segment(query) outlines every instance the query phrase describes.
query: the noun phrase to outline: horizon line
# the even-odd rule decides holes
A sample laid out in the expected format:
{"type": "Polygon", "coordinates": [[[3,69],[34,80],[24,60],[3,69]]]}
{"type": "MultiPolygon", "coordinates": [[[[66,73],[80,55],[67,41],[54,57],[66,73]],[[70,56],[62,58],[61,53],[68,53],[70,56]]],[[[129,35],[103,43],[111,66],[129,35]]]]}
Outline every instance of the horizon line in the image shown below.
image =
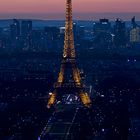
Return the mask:
{"type": "MultiPolygon", "coordinates": [[[[73,15],[73,19],[78,20],[89,20],[94,19],[107,18],[113,20],[117,18],[122,18],[120,19],[128,20],[132,18],[134,16],[136,16],[136,19],[139,20],[140,20],[140,12],[74,12],[73,15]]],[[[43,12],[41,13],[0,13],[0,19],[15,19],[13,18],[22,19],[30,19],[51,20],[65,20],[65,13],[61,12],[62,13],[49,13],[43,12]]]]}

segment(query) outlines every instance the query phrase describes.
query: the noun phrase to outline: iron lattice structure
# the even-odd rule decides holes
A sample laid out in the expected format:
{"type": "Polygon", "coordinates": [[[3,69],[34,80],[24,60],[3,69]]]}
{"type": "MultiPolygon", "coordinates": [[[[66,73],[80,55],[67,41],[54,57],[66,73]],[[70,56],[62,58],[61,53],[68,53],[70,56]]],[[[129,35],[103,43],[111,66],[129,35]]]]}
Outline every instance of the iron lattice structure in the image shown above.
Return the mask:
{"type": "Polygon", "coordinates": [[[60,71],[59,74],[57,81],[54,85],[54,90],[52,94],[50,96],[47,106],[49,109],[57,100],[57,99],[61,98],[63,94],[76,94],[80,99],[84,106],[89,107],[91,106],[91,101],[88,95],[85,90],[85,86],[82,82],[79,69],[78,68],[76,62],[76,56],[74,44],[73,26],[72,13],[72,0],[66,0],[66,15],[65,30],[65,34],[64,45],[63,54],[60,71]]]}

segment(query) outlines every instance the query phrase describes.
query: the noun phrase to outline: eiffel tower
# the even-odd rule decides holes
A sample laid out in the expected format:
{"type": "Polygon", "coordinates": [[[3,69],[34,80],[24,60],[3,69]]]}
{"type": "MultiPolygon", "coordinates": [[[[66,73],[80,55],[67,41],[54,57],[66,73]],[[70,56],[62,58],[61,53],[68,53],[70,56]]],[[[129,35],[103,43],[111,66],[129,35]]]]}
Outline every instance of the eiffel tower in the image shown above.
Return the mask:
{"type": "Polygon", "coordinates": [[[64,94],[73,94],[79,97],[80,99],[80,100],[84,106],[89,107],[91,106],[91,101],[88,95],[85,90],[85,86],[82,82],[79,69],[78,69],[76,61],[76,56],[74,44],[73,26],[72,13],[72,0],[66,0],[66,12],[65,31],[65,36],[64,43],[63,54],[60,71],[58,77],[57,81],[54,85],[54,90],[50,97],[48,101],[47,107],[49,108],[59,99],[61,99],[64,94]]]}

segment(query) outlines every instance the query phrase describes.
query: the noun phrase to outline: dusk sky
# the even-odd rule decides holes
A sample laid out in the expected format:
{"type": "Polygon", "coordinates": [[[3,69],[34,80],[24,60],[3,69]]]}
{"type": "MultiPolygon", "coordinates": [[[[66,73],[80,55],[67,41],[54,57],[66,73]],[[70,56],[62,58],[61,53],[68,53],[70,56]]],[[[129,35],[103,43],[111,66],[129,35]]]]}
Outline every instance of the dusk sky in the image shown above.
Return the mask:
{"type": "MultiPolygon", "coordinates": [[[[22,18],[23,15],[23,18],[47,18],[47,17],[51,19],[55,18],[59,19],[63,18],[64,9],[65,4],[65,0],[0,0],[0,18],[12,18],[12,16],[22,18]],[[57,13],[62,13],[62,15],[60,14],[57,13]],[[45,15],[46,13],[46,17],[45,15]]],[[[91,13],[109,13],[136,12],[140,12],[140,0],[73,0],[73,9],[74,13],[79,13],[79,16],[83,17],[81,18],[85,18],[87,17],[86,14],[91,13]],[[84,12],[85,15],[81,16],[84,12]]]]}

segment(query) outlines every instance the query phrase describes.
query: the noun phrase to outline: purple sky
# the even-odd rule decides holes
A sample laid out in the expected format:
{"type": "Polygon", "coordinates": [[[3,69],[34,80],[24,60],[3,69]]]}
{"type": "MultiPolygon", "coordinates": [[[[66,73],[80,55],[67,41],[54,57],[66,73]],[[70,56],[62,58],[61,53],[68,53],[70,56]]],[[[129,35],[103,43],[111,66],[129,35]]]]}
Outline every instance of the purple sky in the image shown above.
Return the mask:
{"type": "MultiPolygon", "coordinates": [[[[10,18],[14,17],[21,18],[37,18],[48,19],[46,18],[53,19],[63,19],[64,17],[65,0],[0,0],[0,18],[10,18]]],[[[82,19],[93,18],[97,15],[95,13],[118,13],[126,12],[124,13],[131,12],[140,13],[140,0],[73,0],[73,9],[74,13],[79,13],[75,15],[77,16],[78,15],[80,16],[76,18],[78,19],[82,19]],[[88,13],[90,13],[90,17],[89,15],[88,13]],[[87,16],[88,14],[88,18],[87,16]]],[[[98,16],[109,16],[113,19],[113,15],[109,14],[101,14],[103,15],[98,14],[98,16]]],[[[129,14],[128,16],[126,13],[125,18],[129,18],[129,14]]],[[[140,18],[138,14],[138,18],[140,18]]],[[[120,16],[122,16],[121,13],[120,16]]]]}

